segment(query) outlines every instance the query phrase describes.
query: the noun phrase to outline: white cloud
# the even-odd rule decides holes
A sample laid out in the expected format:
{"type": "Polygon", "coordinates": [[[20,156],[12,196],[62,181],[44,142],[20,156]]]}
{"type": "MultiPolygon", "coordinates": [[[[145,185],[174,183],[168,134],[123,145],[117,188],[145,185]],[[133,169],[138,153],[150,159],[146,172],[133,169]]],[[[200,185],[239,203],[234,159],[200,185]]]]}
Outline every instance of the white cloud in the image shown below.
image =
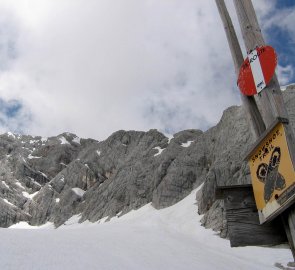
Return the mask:
{"type": "Polygon", "coordinates": [[[294,75],[294,70],[292,66],[290,65],[285,66],[285,67],[278,65],[277,69],[277,73],[279,80],[279,81],[282,86],[286,85],[290,82],[294,75]]]}
{"type": "Polygon", "coordinates": [[[266,19],[266,17],[264,21],[264,27],[267,28],[271,28],[272,26],[276,26],[289,32],[291,33],[290,38],[292,38],[294,42],[295,40],[295,36],[294,38],[295,30],[294,26],[295,24],[295,12],[294,8],[285,8],[277,11],[266,19]]]}
{"type": "MultiPolygon", "coordinates": [[[[280,29],[285,36],[286,37],[282,36],[280,42],[284,45],[282,46],[287,46],[287,44],[283,44],[287,41],[292,44],[295,44],[295,11],[293,7],[289,8],[275,9],[275,3],[279,0],[271,0],[271,5],[264,0],[262,1],[255,1],[255,7],[258,8],[262,28],[269,31],[263,34],[267,33],[266,40],[272,41],[272,31],[276,28],[280,29]]],[[[276,72],[281,85],[285,85],[291,82],[294,77],[294,70],[295,66],[291,59],[292,64],[282,65],[280,58],[278,58],[278,64],[276,72]]],[[[288,57],[289,53],[295,52],[293,45],[291,48],[287,48],[284,58],[288,57]]]]}
{"type": "Polygon", "coordinates": [[[0,74],[0,89],[2,99],[19,99],[31,115],[31,122],[25,127],[24,132],[47,136],[69,131],[84,137],[103,139],[118,129],[127,129],[146,130],[153,128],[174,132],[186,128],[205,128],[216,123],[225,108],[239,102],[239,94],[236,88],[234,71],[225,35],[214,1],[198,1],[190,0],[182,1],[128,0],[122,1],[92,0],[88,1],[76,0],[51,1],[47,0],[7,1],[1,0],[0,5],[10,12],[16,19],[11,21],[9,16],[7,20],[18,29],[16,41],[18,53],[17,59],[13,59],[11,67],[0,74]]]}

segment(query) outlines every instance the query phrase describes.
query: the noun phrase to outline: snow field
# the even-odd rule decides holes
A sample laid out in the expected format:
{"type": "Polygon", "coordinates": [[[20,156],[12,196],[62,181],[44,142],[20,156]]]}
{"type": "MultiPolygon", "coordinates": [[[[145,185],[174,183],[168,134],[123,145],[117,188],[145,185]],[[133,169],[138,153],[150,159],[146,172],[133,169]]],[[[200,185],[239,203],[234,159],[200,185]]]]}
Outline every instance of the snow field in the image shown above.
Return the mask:
{"type": "Polygon", "coordinates": [[[26,229],[31,227],[25,224],[17,224],[8,229],[0,229],[0,269],[71,269],[134,270],[162,269],[177,270],[194,270],[198,269],[205,270],[226,270],[230,269],[249,270],[279,269],[274,266],[276,262],[285,265],[293,259],[290,250],[285,246],[269,248],[263,247],[230,248],[229,241],[218,237],[214,231],[203,228],[200,224],[201,217],[197,213],[195,197],[196,190],[183,200],[173,206],[160,210],[156,210],[149,204],[139,209],[122,216],[112,218],[110,222],[105,222],[107,217],[96,223],[86,222],[82,224],[77,224],[78,216],[74,216],[58,229],[52,229],[52,225],[48,224],[36,230],[26,229]]]}

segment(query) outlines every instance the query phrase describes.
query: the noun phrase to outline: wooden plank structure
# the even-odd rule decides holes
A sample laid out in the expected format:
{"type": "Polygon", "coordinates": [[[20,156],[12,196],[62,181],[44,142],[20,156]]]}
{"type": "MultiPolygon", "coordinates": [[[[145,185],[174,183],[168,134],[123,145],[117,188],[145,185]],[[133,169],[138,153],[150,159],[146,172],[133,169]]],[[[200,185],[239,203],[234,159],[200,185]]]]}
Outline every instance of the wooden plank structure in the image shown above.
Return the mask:
{"type": "MultiPolygon", "coordinates": [[[[265,44],[255,11],[251,0],[234,0],[235,7],[237,14],[245,45],[248,52],[258,46],[264,45],[265,44]]],[[[260,108],[263,119],[267,128],[279,117],[288,119],[288,113],[285,106],[277,77],[274,75],[272,80],[270,83],[262,93],[256,97],[261,105],[260,108]]],[[[293,206],[280,217],[284,219],[285,231],[288,236],[289,244],[295,260],[295,214],[294,203],[293,206]]],[[[285,124],[286,134],[291,159],[294,167],[295,163],[295,140],[292,128],[289,124],[285,124]]]]}
{"type": "MultiPolygon", "coordinates": [[[[217,198],[224,199],[226,211],[226,216],[228,221],[230,238],[232,246],[249,245],[258,245],[279,243],[282,239],[282,232],[285,230],[294,259],[295,257],[295,208],[294,203],[288,205],[289,209],[281,209],[285,210],[278,218],[265,224],[260,225],[252,188],[245,186],[235,186],[231,187],[217,187],[217,198]]],[[[261,138],[261,134],[265,134],[265,130],[270,128],[277,119],[283,119],[291,160],[295,168],[295,138],[291,127],[288,123],[288,114],[285,106],[277,77],[274,75],[271,81],[263,91],[254,97],[248,97],[241,95],[242,100],[250,127],[254,137],[258,142],[261,138]],[[257,105],[259,103],[259,111],[257,105]]],[[[233,0],[238,18],[247,53],[251,52],[258,46],[264,46],[265,42],[262,35],[252,2],[251,0],[233,0]]],[[[224,27],[234,63],[236,75],[240,67],[243,62],[243,55],[230,17],[225,4],[223,0],[215,0],[217,5],[222,22],[224,27]]],[[[254,144],[252,150],[256,149],[254,144]]]]}
{"type": "Polygon", "coordinates": [[[266,245],[276,245],[288,242],[287,241],[287,237],[283,229],[282,219],[278,218],[266,224],[260,225],[258,213],[251,184],[246,185],[222,186],[216,188],[216,199],[220,199],[224,200],[225,213],[228,227],[228,230],[231,247],[266,245]]]}

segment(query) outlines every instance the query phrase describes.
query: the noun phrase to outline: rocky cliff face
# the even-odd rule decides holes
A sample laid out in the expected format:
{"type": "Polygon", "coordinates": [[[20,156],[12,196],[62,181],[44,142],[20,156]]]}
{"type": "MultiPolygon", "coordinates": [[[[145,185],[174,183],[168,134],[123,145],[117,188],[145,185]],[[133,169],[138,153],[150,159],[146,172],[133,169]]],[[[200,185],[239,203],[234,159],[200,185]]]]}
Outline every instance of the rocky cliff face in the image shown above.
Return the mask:
{"type": "Polygon", "coordinates": [[[6,134],[0,136],[1,155],[0,160],[1,164],[0,201],[0,226],[6,227],[19,221],[26,221],[33,225],[39,225],[49,221],[54,222],[56,226],[61,225],[74,214],[81,214],[81,221],[85,220],[96,221],[103,217],[116,215],[121,212],[123,214],[152,201],[157,208],[168,206],[180,200],[202,181],[200,176],[205,174],[206,160],[204,151],[195,152],[191,151],[190,143],[197,140],[203,133],[197,130],[189,130],[178,133],[170,141],[162,134],[154,129],[147,132],[125,131],[119,131],[110,136],[107,140],[100,142],[89,139],[80,139],[73,134],[65,133],[56,137],[46,138],[6,134]]]}
{"type": "MultiPolygon", "coordinates": [[[[246,154],[254,142],[254,139],[246,121],[244,112],[242,107],[231,107],[225,111],[220,122],[214,127],[210,129],[206,132],[206,137],[218,137],[218,143],[211,146],[216,147],[213,152],[217,154],[206,178],[202,189],[197,195],[200,213],[205,214],[202,221],[204,226],[221,232],[221,236],[225,237],[227,234],[227,227],[225,223],[225,218],[223,210],[223,201],[214,201],[214,190],[216,185],[221,186],[226,185],[251,184],[250,171],[246,162],[243,161],[246,154]]],[[[295,85],[290,85],[283,93],[284,100],[289,114],[289,120],[295,134],[295,85]]]]}
{"type": "MultiPolygon", "coordinates": [[[[119,131],[111,135],[107,140],[100,142],[90,139],[81,139],[73,134],[65,133],[55,137],[46,138],[16,135],[10,133],[0,135],[0,227],[7,227],[19,221],[26,221],[33,225],[39,225],[49,221],[54,222],[58,227],[73,215],[80,214],[82,220],[96,221],[104,217],[110,217],[124,214],[132,209],[136,209],[151,201],[155,208],[161,208],[169,206],[184,198],[194,188],[205,182],[202,191],[198,194],[199,200],[199,211],[206,214],[203,219],[204,225],[220,230],[223,226],[222,206],[220,202],[214,202],[214,188],[216,184],[221,185],[250,183],[249,171],[243,160],[245,153],[253,141],[245,119],[243,109],[235,106],[230,108],[225,111],[219,124],[205,132],[198,130],[186,130],[175,134],[173,138],[169,139],[155,129],[147,132],[127,131],[119,131]]],[[[291,124],[295,127],[295,91],[289,88],[284,94],[291,118],[291,124]]]]}

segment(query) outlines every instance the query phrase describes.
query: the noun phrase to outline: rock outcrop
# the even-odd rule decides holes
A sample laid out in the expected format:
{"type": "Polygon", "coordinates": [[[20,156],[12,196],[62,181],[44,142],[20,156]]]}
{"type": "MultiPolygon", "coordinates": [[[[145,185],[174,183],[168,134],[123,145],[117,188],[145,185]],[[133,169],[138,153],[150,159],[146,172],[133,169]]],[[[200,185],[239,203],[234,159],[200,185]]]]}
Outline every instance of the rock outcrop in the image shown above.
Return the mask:
{"type": "MultiPolygon", "coordinates": [[[[204,225],[226,233],[222,205],[219,201],[214,202],[214,189],[216,185],[225,185],[250,183],[249,170],[243,159],[253,140],[246,121],[242,107],[235,106],[227,109],[218,124],[205,132],[198,130],[187,130],[179,132],[169,139],[155,129],[147,132],[131,131],[117,131],[104,141],[99,142],[92,139],[80,139],[75,134],[64,133],[55,137],[46,138],[9,134],[0,135],[0,227],[7,227],[19,221],[26,221],[33,225],[41,225],[48,221],[54,222],[56,228],[74,215],[80,214],[80,221],[90,220],[94,222],[104,217],[111,217],[124,214],[132,209],[136,209],[150,202],[158,209],[172,205],[186,196],[198,185],[205,183],[198,195],[199,213],[205,213],[203,220],[204,225]]],[[[290,88],[283,93],[289,111],[291,124],[295,127],[295,92],[290,88]]]]}

